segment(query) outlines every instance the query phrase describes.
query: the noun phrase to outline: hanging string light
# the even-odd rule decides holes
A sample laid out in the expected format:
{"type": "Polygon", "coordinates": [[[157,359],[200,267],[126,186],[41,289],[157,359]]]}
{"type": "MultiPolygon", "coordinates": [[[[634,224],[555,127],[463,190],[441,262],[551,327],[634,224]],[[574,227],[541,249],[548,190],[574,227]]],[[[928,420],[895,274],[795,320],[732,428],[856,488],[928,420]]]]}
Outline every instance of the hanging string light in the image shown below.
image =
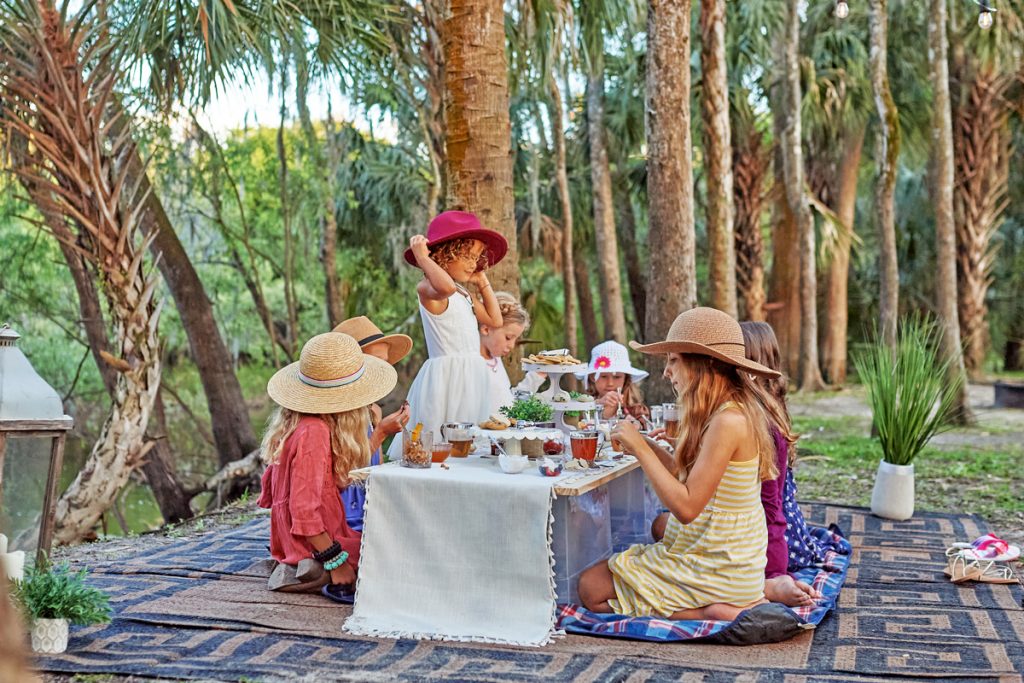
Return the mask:
{"type": "MultiPolygon", "coordinates": [[[[983,30],[987,30],[991,28],[994,22],[993,13],[998,11],[989,5],[987,0],[973,0],[979,7],[978,26],[983,30]]],[[[844,0],[839,0],[835,6],[834,15],[841,20],[847,18],[850,10],[848,3],[844,0]]]]}

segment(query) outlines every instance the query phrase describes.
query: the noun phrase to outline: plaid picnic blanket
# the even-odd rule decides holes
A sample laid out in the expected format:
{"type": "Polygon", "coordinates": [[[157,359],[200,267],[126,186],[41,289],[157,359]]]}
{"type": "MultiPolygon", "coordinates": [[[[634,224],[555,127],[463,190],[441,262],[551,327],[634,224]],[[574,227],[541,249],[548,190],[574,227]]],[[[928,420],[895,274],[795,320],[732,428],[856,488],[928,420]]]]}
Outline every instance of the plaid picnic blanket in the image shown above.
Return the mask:
{"type": "Polygon", "coordinates": [[[850,545],[838,527],[831,525],[828,529],[821,527],[808,527],[812,535],[833,543],[841,552],[828,551],[824,562],[819,565],[805,568],[793,574],[796,579],[808,583],[821,592],[824,597],[812,606],[791,608],[775,603],[762,604],[741,613],[735,621],[697,620],[675,621],[654,617],[631,617],[622,615],[593,613],[579,605],[569,604],[559,605],[558,627],[571,633],[640,640],[669,642],[690,641],[716,642],[726,644],[756,644],[781,641],[792,637],[802,631],[815,628],[836,605],[850,562],[850,545]]]}

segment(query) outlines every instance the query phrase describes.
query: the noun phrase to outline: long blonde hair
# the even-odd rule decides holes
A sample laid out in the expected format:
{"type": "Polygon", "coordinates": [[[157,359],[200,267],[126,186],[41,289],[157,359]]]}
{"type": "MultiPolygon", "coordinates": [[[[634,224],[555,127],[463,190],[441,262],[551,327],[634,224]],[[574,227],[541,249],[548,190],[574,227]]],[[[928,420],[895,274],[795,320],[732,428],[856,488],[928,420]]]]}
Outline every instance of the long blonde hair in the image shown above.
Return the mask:
{"type": "Polygon", "coordinates": [[[676,444],[676,476],[685,481],[697,458],[705,431],[712,418],[722,405],[729,401],[735,401],[746,418],[754,437],[759,461],[759,473],[761,480],[769,480],[778,477],[778,471],[775,461],[775,446],[764,409],[756,394],[752,381],[735,367],[708,356],[682,353],[682,361],[686,366],[687,378],[678,398],[677,404],[680,415],[680,429],[676,444]]]}
{"type": "MultiPolygon", "coordinates": [[[[367,406],[340,413],[315,415],[326,422],[331,435],[332,467],[336,484],[341,488],[350,484],[349,473],[352,469],[368,466],[370,457],[368,433],[370,421],[370,412],[367,406]]],[[[280,407],[271,415],[262,443],[262,458],[268,465],[277,463],[287,440],[295,430],[300,420],[305,414],[280,407]]]]}

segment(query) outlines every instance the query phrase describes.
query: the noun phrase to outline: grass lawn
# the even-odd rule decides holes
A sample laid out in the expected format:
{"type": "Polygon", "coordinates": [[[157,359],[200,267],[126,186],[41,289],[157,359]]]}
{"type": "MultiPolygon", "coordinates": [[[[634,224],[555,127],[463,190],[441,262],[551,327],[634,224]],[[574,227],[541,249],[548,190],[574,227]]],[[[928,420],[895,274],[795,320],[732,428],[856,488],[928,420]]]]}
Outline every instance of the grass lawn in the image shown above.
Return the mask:
{"type": "MultiPolygon", "coordinates": [[[[916,509],[949,512],[972,512],[984,516],[991,524],[994,532],[1024,542],[1024,434],[1005,426],[990,426],[951,430],[937,443],[927,446],[915,462],[916,494],[916,509]],[[1015,432],[1021,439],[1012,438],[1015,432]]],[[[794,415],[794,428],[803,435],[798,445],[796,475],[801,499],[869,506],[875,472],[882,455],[878,440],[870,438],[870,421],[862,416],[824,416],[794,415]]]]}

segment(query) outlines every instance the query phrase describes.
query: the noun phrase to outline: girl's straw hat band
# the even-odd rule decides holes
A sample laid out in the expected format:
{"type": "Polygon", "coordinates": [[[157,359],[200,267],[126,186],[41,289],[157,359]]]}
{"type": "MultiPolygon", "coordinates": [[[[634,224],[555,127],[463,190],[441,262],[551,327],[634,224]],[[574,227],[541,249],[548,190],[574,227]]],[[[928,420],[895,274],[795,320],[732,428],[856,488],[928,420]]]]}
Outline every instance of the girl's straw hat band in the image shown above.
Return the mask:
{"type": "Polygon", "coordinates": [[[365,363],[354,372],[346,376],[336,379],[320,380],[309,377],[300,371],[297,372],[299,378],[302,383],[315,388],[335,388],[355,382],[362,376],[365,370],[365,363]]]}
{"type": "Polygon", "coordinates": [[[380,339],[384,338],[385,336],[382,332],[377,334],[373,334],[362,339],[357,342],[361,347],[380,339]]]}

